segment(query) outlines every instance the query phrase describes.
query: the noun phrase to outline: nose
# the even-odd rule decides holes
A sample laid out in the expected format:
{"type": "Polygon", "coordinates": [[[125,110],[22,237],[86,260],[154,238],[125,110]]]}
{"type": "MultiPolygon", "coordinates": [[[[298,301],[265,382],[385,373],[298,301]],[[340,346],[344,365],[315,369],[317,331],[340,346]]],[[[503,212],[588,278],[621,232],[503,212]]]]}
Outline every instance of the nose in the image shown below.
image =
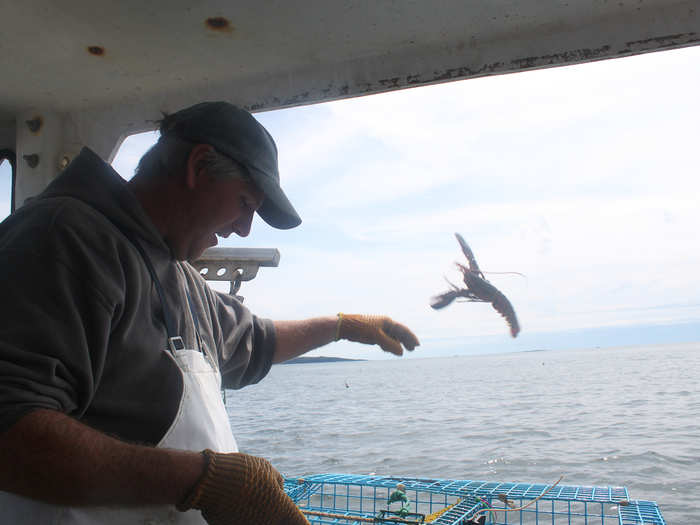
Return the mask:
{"type": "Polygon", "coordinates": [[[253,217],[254,213],[247,213],[236,220],[233,230],[238,236],[243,237],[247,237],[251,230],[253,217]]]}

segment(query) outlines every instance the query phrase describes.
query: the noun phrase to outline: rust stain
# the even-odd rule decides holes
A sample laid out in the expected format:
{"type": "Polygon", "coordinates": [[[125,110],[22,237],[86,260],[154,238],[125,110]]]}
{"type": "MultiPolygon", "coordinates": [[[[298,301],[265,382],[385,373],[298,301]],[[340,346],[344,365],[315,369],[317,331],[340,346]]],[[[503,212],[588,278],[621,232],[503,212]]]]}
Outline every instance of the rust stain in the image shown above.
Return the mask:
{"type": "Polygon", "coordinates": [[[385,88],[397,88],[401,86],[401,78],[399,77],[392,77],[392,78],[381,80],[378,81],[381,86],[385,88]]]}
{"type": "Polygon", "coordinates": [[[105,52],[105,51],[104,47],[100,46],[88,46],[87,49],[88,53],[89,53],[94,56],[104,56],[105,52]]]}
{"type": "Polygon", "coordinates": [[[518,68],[523,69],[547,65],[564,64],[574,62],[588,61],[604,57],[610,54],[611,48],[608,44],[597,48],[591,49],[587,48],[567,51],[560,53],[538,56],[512,60],[511,63],[518,68]]]}
{"type": "Polygon", "coordinates": [[[626,49],[621,50],[621,53],[639,51],[637,50],[655,49],[688,44],[697,43],[698,41],[698,35],[694,32],[688,32],[690,33],[685,33],[655,37],[642,40],[627,42],[626,45],[626,49]]]}
{"type": "Polygon", "coordinates": [[[453,80],[479,77],[538,68],[599,60],[616,56],[634,54],[640,51],[670,47],[677,47],[700,42],[698,34],[693,32],[651,38],[644,40],[629,42],[624,46],[615,47],[610,45],[604,45],[594,48],[584,48],[567,50],[556,53],[518,58],[507,61],[497,61],[473,67],[465,66],[435,70],[430,74],[422,73],[408,74],[404,76],[394,76],[367,82],[335,84],[331,83],[322,88],[306,91],[283,98],[274,97],[255,103],[250,108],[251,112],[269,108],[287,107],[372,93],[389,91],[409,87],[432,84],[453,80]]]}
{"type": "Polygon", "coordinates": [[[419,84],[421,82],[420,75],[421,74],[417,74],[413,75],[407,75],[406,80],[407,84],[411,85],[415,84],[419,84]]]}
{"type": "Polygon", "coordinates": [[[219,16],[215,17],[206,18],[205,25],[210,30],[221,32],[230,33],[233,31],[233,27],[228,19],[224,17],[219,16]]]}

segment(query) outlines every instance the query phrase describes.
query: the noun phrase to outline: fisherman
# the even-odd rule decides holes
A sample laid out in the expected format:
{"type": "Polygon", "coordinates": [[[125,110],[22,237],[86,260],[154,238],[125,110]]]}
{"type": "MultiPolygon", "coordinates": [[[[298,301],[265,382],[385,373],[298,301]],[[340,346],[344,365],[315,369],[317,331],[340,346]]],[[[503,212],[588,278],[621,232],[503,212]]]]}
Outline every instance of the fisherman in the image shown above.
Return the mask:
{"type": "Polygon", "coordinates": [[[343,314],[295,321],[273,321],[255,316],[233,296],[211,290],[190,263],[221,237],[248,235],[255,212],[273,228],[292,229],[302,221],[279,185],[276,145],[270,135],[251,114],[228,103],[208,101],[164,117],[158,142],[141,158],[134,178],[128,183],[86,147],[51,185],[0,224],[0,492],[3,524],[81,523],[276,524],[298,525],[308,522],[283,490],[282,477],[267,460],[238,452],[219,389],[257,384],[275,364],[339,339],[379,345],[383,350],[400,355],[420,344],[410,330],[387,317],[343,314]]]}

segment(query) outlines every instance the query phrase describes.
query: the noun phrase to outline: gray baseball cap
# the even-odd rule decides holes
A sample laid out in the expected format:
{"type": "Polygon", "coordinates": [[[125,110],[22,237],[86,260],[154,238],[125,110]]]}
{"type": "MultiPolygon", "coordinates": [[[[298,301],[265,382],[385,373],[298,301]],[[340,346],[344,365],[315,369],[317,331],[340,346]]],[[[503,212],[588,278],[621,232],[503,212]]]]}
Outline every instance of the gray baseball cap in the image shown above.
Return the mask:
{"type": "Polygon", "coordinates": [[[301,223],[301,219],[281,188],[279,178],[277,149],[271,134],[247,111],[225,101],[200,103],[166,116],[161,122],[160,131],[162,137],[174,135],[189,142],[209,144],[221,153],[246,167],[251,178],[266,197],[257,212],[269,225],[279,229],[289,229],[297,226],[301,223]]]}

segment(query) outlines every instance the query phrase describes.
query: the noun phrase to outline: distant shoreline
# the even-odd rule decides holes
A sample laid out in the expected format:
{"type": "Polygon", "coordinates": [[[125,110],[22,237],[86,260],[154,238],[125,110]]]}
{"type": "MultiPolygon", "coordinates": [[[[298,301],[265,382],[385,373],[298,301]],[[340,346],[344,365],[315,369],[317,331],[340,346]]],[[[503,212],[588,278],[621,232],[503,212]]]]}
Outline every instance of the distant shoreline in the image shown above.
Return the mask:
{"type": "Polygon", "coordinates": [[[320,363],[337,362],[360,361],[368,361],[365,359],[353,359],[333,357],[317,356],[319,357],[300,357],[286,361],[280,364],[307,364],[320,363]]]}

